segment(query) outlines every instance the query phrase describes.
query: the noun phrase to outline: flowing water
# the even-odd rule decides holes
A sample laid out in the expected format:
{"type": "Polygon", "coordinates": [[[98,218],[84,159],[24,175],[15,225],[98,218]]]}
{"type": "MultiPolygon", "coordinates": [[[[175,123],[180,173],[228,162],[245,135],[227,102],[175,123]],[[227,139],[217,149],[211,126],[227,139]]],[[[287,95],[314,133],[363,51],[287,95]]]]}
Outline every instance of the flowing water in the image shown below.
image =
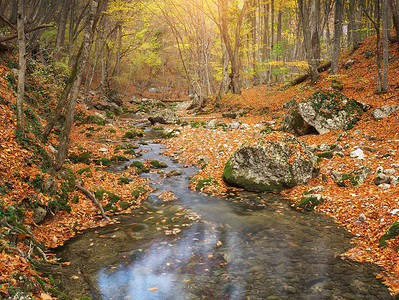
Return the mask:
{"type": "MultiPolygon", "coordinates": [[[[82,235],[72,240],[59,250],[58,256],[70,262],[69,271],[75,275],[64,279],[64,290],[78,297],[89,295],[94,299],[390,299],[388,291],[375,277],[379,270],[371,264],[360,264],[340,259],[338,255],[349,248],[351,237],[328,218],[313,212],[299,212],[291,208],[288,202],[275,195],[250,193],[230,193],[228,202],[225,198],[205,195],[188,189],[189,178],[198,171],[193,167],[184,168],[179,164],[173,163],[169,158],[161,155],[163,145],[150,142],[141,146],[144,155],[140,160],[155,159],[168,163],[168,168],[164,171],[178,170],[182,172],[181,176],[161,178],[157,173],[145,174],[152,179],[157,190],[151,196],[145,209],[135,211],[133,215],[119,215],[119,224],[87,231],[82,235]],[[172,190],[179,199],[166,205],[156,197],[165,190],[172,190]],[[267,199],[263,206],[259,206],[260,199],[267,199]]],[[[123,166],[118,166],[113,172],[123,172],[123,166]]]]}

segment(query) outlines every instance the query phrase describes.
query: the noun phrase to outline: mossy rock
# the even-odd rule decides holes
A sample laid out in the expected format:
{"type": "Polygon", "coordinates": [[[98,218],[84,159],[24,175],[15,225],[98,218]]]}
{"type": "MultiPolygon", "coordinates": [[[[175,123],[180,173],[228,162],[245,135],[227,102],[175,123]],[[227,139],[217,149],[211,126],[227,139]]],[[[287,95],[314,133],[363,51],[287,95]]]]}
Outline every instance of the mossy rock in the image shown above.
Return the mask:
{"type": "Polygon", "coordinates": [[[127,154],[131,155],[135,155],[136,153],[134,149],[128,149],[130,150],[125,150],[124,152],[125,156],[127,154]]]}
{"type": "Polygon", "coordinates": [[[106,120],[98,116],[94,115],[89,115],[91,116],[86,116],[80,119],[82,120],[78,121],[77,126],[79,126],[83,124],[89,124],[104,125],[106,124],[106,120]]]}
{"type": "Polygon", "coordinates": [[[111,160],[113,162],[125,162],[130,160],[127,157],[119,155],[118,155],[111,157],[110,161],[111,160]]]}
{"type": "Polygon", "coordinates": [[[178,129],[173,129],[173,130],[167,133],[163,133],[162,136],[162,138],[172,138],[177,136],[182,132],[178,129]]]}
{"type": "Polygon", "coordinates": [[[298,202],[298,203],[297,207],[303,209],[309,210],[313,210],[314,208],[320,204],[325,201],[325,197],[321,196],[323,195],[315,194],[309,194],[309,195],[302,197],[298,202]]]}
{"type": "Polygon", "coordinates": [[[320,158],[323,158],[330,159],[334,157],[334,154],[331,152],[323,152],[319,153],[317,153],[314,155],[320,158]]]}
{"type": "Polygon", "coordinates": [[[128,184],[133,181],[132,179],[125,177],[122,177],[118,178],[118,183],[119,185],[128,184]]]}
{"type": "Polygon", "coordinates": [[[394,238],[398,236],[399,236],[399,221],[394,221],[385,234],[381,236],[379,243],[379,247],[385,246],[386,245],[386,241],[394,238]]]}
{"type": "Polygon", "coordinates": [[[79,154],[74,153],[74,152],[69,155],[69,158],[73,164],[82,163],[84,163],[88,165],[91,163],[91,152],[89,151],[85,151],[78,155],[79,154]]]}
{"type": "Polygon", "coordinates": [[[143,170],[145,167],[143,163],[139,161],[132,161],[134,162],[130,165],[137,168],[138,169],[143,170]]]}
{"type": "Polygon", "coordinates": [[[143,131],[131,130],[133,131],[129,131],[125,132],[124,136],[122,137],[131,139],[137,137],[142,137],[144,135],[143,131]]]}
{"type": "Polygon", "coordinates": [[[170,175],[175,176],[179,176],[183,174],[181,171],[176,170],[172,170],[170,173],[170,175]]]}
{"type": "Polygon", "coordinates": [[[361,167],[348,174],[343,174],[339,179],[336,184],[341,187],[358,187],[363,184],[371,172],[371,168],[369,167],[361,167]]]}
{"type": "Polygon", "coordinates": [[[95,161],[96,166],[97,165],[109,166],[113,163],[112,162],[110,159],[106,158],[101,158],[95,161]]]}
{"type": "Polygon", "coordinates": [[[103,206],[104,211],[109,211],[116,212],[117,210],[116,206],[112,203],[111,202],[107,203],[107,204],[103,206]]]}
{"type": "Polygon", "coordinates": [[[120,144],[116,146],[114,151],[116,152],[122,149],[123,150],[137,149],[140,147],[134,144],[124,143],[121,144],[120,144]]]}
{"type": "Polygon", "coordinates": [[[61,186],[66,189],[64,190],[68,193],[72,192],[75,190],[76,184],[76,176],[71,169],[66,169],[59,172],[59,175],[62,181],[61,186]]]}
{"type": "Polygon", "coordinates": [[[104,189],[100,189],[95,191],[94,194],[97,199],[101,201],[103,199],[103,195],[106,194],[108,195],[109,200],[111,203],[115,203],[122,199],[121,198],[121,197],[115,194],[104,189]]]}
{"type": "Polygon", "coordinates": [[[136,199],[140,196],[141,192],[139,190],[135,190],[132,192],[132,196],[135,200],[136,199]]]}
{"type": "Polygon", "coordinates": [[[152,160],[150,163],[152,167],[153,166],[155,168],[166,168],[168,167],[167,164],[161,161],[156,160],[152,160]]]}
{"type": "Polygon", "coordinates": [[[125,201],[121,201],[119,204],[119,207],[123,210],[125,210],[133,204],[125,201]]]}

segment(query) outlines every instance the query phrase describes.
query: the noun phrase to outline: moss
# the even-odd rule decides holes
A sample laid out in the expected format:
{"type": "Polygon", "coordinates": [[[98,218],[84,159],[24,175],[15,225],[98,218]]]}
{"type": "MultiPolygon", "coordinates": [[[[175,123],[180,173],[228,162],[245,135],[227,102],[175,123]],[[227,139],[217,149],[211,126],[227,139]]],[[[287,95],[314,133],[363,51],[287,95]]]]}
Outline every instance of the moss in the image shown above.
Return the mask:
{"type": "Polygon", "coordinates": [[[71,162],[75,164],[80,163],[84,163],[89,165],[91,162],[91,152],[89,151],[85,151],[78,155],[79,154],[74,153],[74,152],[69,155],[69,160],[70,158],[71,162]]]}
{"type": "Polygon", "coordinates": [[[311,210],[313,210],[315,207],[323,202],[324,202],[325,198],[323,197],[318,198],[318,197],[311,195],[307,196],[305,196],[301,198],[298,202],[298,207],[302,209],[311,210]]]}
{"type": "Polygon", "coordinates": [[[79,196],[75,195],[72,200],[71,203],[76,204],[79,202],[79,196]]]}
{"type": "Polygon", "coordinates": [[[124,136],[122,137],[131,139],[137,137],[142,137],[144,135],[143,131],[132,130],[130,131],[125,132],[124,136]]]}
{"type": "Polygon", "coordinates": [[[82,168],[77,171],[77,174],[82,175],[82,174],[86,174],[86,177],[92,177],[92,172],[90,168],[88,167],[86,168],[82,168]]]}
{"type": "Polygon", "coordinates": [[[119,178],[118,179],[118,183],[119,185],[128,184],[132,181],[133,181],[132,179],[125,177],[121,177],[119,178]]]}
{"type": "Polygon", "coordinates": [[[126,209],[133,204],[130,203],[125,201],[121,201],[119,204],[119,206],[122,210],[126,210],[126,209]]]}
{"type": "Polygon", "coordinates": [[[125,149],[124,154],[135,155],[136,154],[134,149],[128,149],[130,150],[126,150],[125,149]]]}
{"type": "Polygon", "coordinates": [[[119,155],[118,155],[111,157],[110,161],[111,160],[113,162],[125,162],[130,160],[127,157],[119,155]]]}
{"type": "Polygon", "coordinates": [[[196,190],[200,191],[203,187],[208,186],[218,186],[218,183],[216,179],[209,177],[210,178],[206,178],[199,180],[196,186],[196,190]]]}
{"type": "Polygon", "coordinates": [[[321,153],[317,153],[314,155],[320,158],[323,158],[330,159],[334,157],[334,154],[331,152],[323,152],[321,153]]]}
{"type": "Polygon", "coordinates": [[[153,166],[155,168],[166,168],[167,166],[167,164],[163,162],[157,160],[153,160],[150,162],[151,166],[153,166]]]}
{"type": "Polygon", "coordinates": [[[134,190],[132,193],[132,197],[135,199],[137,199],[140,195],[140,191],[138,190],[134,190]]]}
{"type": "Polygon", "coordinates": [[[94,115],[89,115],[91,116],[87,116],[80,118],[82,119],[78,121],[77,126],[79,126],[83,124],[89,124],[104,125],[106,124],[106,120],[98,116],[94,115]]]}
{"type": "Polygon", "coordinates": [[[144,164],[142,162],[138,161],[134,161],[131,165],[134,167],[139,168],[137,169],[143,170],[144,168],[144,164]]]}
{"type": "Polygon", "coordinates": [[[350,173],[348,174],[343,174],[340,179],[337,183],[338,186],[343,187],[353,186],[355,187],[359,185],[359,176],[355,176],[354,174],[350,173]]]}
{"type": "Polygon", "coordinates": [[[399,236],[399,221],[394,221],[385,234],[381,236],[379,243],[379,247],[385,246],[386,245],[386,241],[394,238],[398,236],[399,236]]]}
{"type": "Polygon", "coordinates": [[[120,150],[120,149],[125,150],[133,149],[137,149],[140,147],[134,144],[124,143],[121,144],[117,145],[114,151],[116,152],[120,150]]]}
{"type": "Polygon", "coordinates": [[[117,209],[115,205],[110,202],[108,203],[107,204],[103,206],[104,211],[115,211],[113,212],[117,211],[117,209]]]}
{"type": "Polygon", "coordinates": [[[177,136],[182,132],[178,129],[175,129],[167,133],[163,133],[162,136],[162,138],[172,138],[177,136]]]}
{"type": "Polygon", "coordinates": [[[96,166],[97,165],[109,166],[113,163],[112,162],[110,159],[106,158],[102,158],[100,159],[95,161],[96,166]]]}
{"type": "Polygon", "coordinates": [[[108,198],[110,202],[115,203],[122,199],[121,198],[121,197],[115,194],[104,189],[100,189],[95,191],[94,194],[97,199],[101,201],[103,199],[103,195],[106,194],[108,195],[108,198]]]}

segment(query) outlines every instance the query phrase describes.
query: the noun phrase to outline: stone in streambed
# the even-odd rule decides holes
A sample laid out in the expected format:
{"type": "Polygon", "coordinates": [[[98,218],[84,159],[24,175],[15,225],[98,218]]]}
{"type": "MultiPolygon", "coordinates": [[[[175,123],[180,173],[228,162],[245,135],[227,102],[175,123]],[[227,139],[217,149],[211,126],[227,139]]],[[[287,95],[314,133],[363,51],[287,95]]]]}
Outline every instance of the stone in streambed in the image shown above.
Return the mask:
{"type": "Polygon", "coordinates": [[[305,143],[299,141],[290,136],[285,138],[282,142],[266,142],[253,146],[243,146],[232,155],[224,167],[223,178],[228,184],[241,187],[248,190],[279,192],[284,189],[307,183],[313,177],[319,172],[316,166],[316,158],[307,148],[305,143]]]}

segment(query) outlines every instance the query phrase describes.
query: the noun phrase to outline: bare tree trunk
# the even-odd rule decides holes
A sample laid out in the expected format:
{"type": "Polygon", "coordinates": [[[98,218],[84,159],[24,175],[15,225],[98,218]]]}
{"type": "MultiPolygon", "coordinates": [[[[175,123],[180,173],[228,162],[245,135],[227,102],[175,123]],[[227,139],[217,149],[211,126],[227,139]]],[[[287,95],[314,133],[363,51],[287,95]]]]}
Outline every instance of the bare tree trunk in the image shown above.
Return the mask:
{"type": "Polygon", "coordinates": [[[382,91],[386,91],[389,89],[388,82],[388,62],[389,58],[388,41],[388,6],[387,1],[390,1],[388,0],[382,0],[381,4],[382,16],[382,26],[383,48],[383,65],[382,86],[382,91]]]}
{"type": "Polygon", "coordinates": [[[301,20],[305,49],[307,59],[309,66],[309,71],[311,78],[311,82],[316,82],[319,76],[317,69],[317,61],[314,60],[312,56],[312,50],[311,37],[309,25],[309,9],[306,4],[306,0],[297,0],[298,2],[299,12],[301,20]]]}
{"type": "Polygon", "coordinates": [[[65,39],[65,34],[67,21],[68,17],[69,7],[70,2],[68,1],[64,1],[62,7],[60,14],[59,23],[57,34],[55,54],[55,58],[58,62],[60,60],[62,55],[65,39]]]}
{"type": "Polygon", "coordinates": [[[60,170],[68,154],[69,144],[69,136],[73,123],[75,106],[78,95],[83,73],[84,67],[88,59],[95,31],[102,9],[102,5],[101,0],[97,1],[93,0],[91,4],[91,8],[86,25],[86,31],[78,54],[75,63],[73,72],[75,76],[72,80],[72,87],[69,102],[66,113],[66,119],[60,134],[58,151],[55,158],[55,170],[60,170]]]}
{"type": "Polygon", "coordinates": [[[119,24],[118,27],[118,45],[117,54],[116,71],[116,76],[119,77],[121,73],[121,63],[122,39],[122,24],[119,24]]]}
{"type": "Polygon", "coordinates": [[[312,0],[311,3],[311,39],[313,58],[319,60],[320,60],[321,56],[320,37],[319,38],[320,16],[320,0],[312,0]]]}
{"type": "Polygon", "coordinates": [[[334,46],[333,50],[332,61],[331,74],[335,75],[338,73],[338,69],[339,57],[341,49],[340,44],[341,43],[342,27],[343,4],[342,0],[336,0],[335,3],[335,9],[334,30],[334,46]]]}
{"type": "Polygon", "coordinates": [[[389,0],[390,2],[390,6],[392,14],[392,19],[396,33],[396,37],[395,40],[398,41],[399,39],[399,21],[398,10],[398,6],[395,2],[397,1],[393,0],[389,0]]]}
{"type": "Polygon", "coordinates": [[[25,5],[24,0],[18,0],[17,26],[18,36],[19,60],[18,81],[17,102],[16,100],[17,112],[17,129],[16,127],[17,134],[22,136],[24,135],[25,127],[24,109],[23,108],[24,104],[25,84],[26,60],[26,49],[25,30],[24,26],[25,18],[25,5]]]}

